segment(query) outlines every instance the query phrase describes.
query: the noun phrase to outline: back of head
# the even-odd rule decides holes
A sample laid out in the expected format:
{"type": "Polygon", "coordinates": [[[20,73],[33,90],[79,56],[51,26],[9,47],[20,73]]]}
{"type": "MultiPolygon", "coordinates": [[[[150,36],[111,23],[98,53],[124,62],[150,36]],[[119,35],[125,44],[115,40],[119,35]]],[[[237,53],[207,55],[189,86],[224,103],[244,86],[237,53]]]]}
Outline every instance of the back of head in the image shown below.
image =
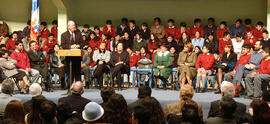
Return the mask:
{"type": "Polygon", "coordinates": [[[227,96],[232,97],[234,92],[234,86],[231,82],[225,81],[223,81],[221,85],[221,95],[223,96],[227,96]]]}
{"type": "Polygon", "coordinates": [[[115,91],[113,87],[105,87],[101,89],[100,93],[104,103],[106,103],[111,95],[115,94],[115,91]]]}
{"type": "Polygon", "coordinates": [[[152,92],[150,87],[148,86],[141,86],[140,88],[139,86],[138,92],[139,98],[141,98],[150,97],[152,92]]]}
{"type": "Polygon", "coordinates": [[[235,118],[236,122],[236,124],[245,124],[243,123],[248,124],[253,124],[254,123],[251,115],[247,113],[241,113],[237,114],[235,118]]]}
{"type": "Polygon", "coordinates": [[[81,81],[77,81],[73,83],[70,89],[71,89],[71,93],[74,94],[79,95],[83,94],[84,90],[83,85],[81,81]]]}
{"type": "Polygon", "coordinates": [[[20,101],[16,100],[11,100],[7,105],[5,109],[3,119],[5,119],[9,118],[13,119],[20,124],[23,124],[24,123],[24,119],[25,115],[24,108],[23,104],[20,101]]]}
{"type": "Polygon", "coordinates": [[[85,122],[83,120],[75,117],[71,117],[73,118],[69,118],[64,124],[83,124],[85,122]]]}
{"type": "Polygon", "coordinates": [[[56,115],[56,113],[57,107],[55,103],[49,100],[44,101],[41,105],[41,109],[40,114],[42,120],[46,122],[51,122],[55,119],[56,115]]]}
{"type": "Polygon", "coordinates": [[[14,120],[9,118],[7,119],[5,119],[0,122],[0,124],[16,124],[18,123],[14,120]]]}
{"type": "Polygon", "coordinates": [[[32,124],[37,123],[37,124],[41,122],[39,115],[41,110],[41,105],[45,100],[46,102],[46,98],[44,96],[40,95],[39,96],[33,97],[32,98],[32,105],[31,110],[27,119],[28,123],[32,124]]]}
{"type": "Polygon", "coordinates": [[[194,95],[194,91],[192,86],[188,85],[183,85],[180,90],[180,100],[183,100],[192,99],[193,95],[194,95]]]}
{"type": "Polygon", "coordinates": [[[253,119],[255,123],[270,123],[270,108],[268,104],[264,101],[262,101],[257,99],[252,101],[250,106],[253,110],[253,119]]]}
{"type": "Polygon", "coordinates": [[[200,122],[198,110],[198,105],[195,101],[191,100],[187,100],[183,102],[183,107],[180,107],[183,109],[181,109],[184,123],[185,122],[189,122],[196,123],[200,122]]]}
{"type": "Polygon", "coordinates": [[[59,103],[57,106],[57,118],[59,123],[61,124],[65,122],[66,120],[72,116],[72,107],[70,103],[62,102],[64,103],[59,103]]]}
{"type": "Polygon", "coordinates": [[[228,96],[225,96],[221,98],[220,103],[219,105],[221,110],[222,110],[222,114],[224,114],[221,116],[227,117],[231,117],[235,111],[236,107],[236,103],[234,99],[233,101],[233,98],[228,96]]]}
{"type": "Polygon", "coordinates": [[[12,94],[14,90],[13,83],[13,81],[9,79],[5,79],[2,83],[2,87],[1,88],[2,93],[7,94],[12,94]]]}
{"type": "Polygon", "coordinates": [[[33,83],[29,88],[29,92],[33,98],[34,97],[42,94],[42,90],[41,86],[37,83],[33,83]]]}

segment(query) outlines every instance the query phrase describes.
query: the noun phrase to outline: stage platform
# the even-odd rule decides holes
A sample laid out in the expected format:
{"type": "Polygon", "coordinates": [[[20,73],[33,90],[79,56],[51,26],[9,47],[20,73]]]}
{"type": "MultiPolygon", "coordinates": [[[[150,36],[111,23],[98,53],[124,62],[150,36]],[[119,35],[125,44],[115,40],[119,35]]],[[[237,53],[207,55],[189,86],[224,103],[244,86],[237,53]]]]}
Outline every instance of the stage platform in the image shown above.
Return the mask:
{"type": "MultiPolygon", "coordinates": [[[[166,104],[180,100],[179,99],[179,91],[173,90],[153,89],[152,90],[152,96],[156,98],[161,104],[163,108],[164,108],[166,104]]],[[[214,94],[214,92],[208,92],[204,93],[195,93],[193,100],[194,100],[201,103],[202,104],[203,114],[204,119],[206,119],[207,118],[210,106],[210,102],[221,98],[220,94],[214,94]]],[[[138,88],[130,88],[128,89],[124,89],[120,91],[119,92],[116,88],[116,93],[122,94],[125,98],[128,104],[136,100],[137,100],[137,93],[138,88]]],[[[85,97],[89,99],[98,103],[101,103],[102,101],[100,94],[100,90],[96,89],[86,89],[83,95],[83,97],[85,97]]],[[[56,90],[53,92],[43,92],[43,94],[46,98],[51,100],[57,103],[59,98],[64,96],[66,95],[61,95],[66,93],[67,91],[60,90],[56,90]]],[[[15,94],[14,96],[21,99],[23,103],[24,102],[32,98],[31,97],[30,95],[15,94]]],[[[248,108],[251,101],[252,100],[241,98],[235,98],[236,101],[246,104],[248,108]]]]}

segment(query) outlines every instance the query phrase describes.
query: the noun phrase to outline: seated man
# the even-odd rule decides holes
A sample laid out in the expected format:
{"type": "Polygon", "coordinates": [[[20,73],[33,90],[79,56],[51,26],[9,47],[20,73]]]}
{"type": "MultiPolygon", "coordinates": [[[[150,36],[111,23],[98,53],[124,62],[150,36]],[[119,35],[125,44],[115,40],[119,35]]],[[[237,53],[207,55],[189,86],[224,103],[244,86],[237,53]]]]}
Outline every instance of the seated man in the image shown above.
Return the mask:
{"type": "Polygon", "coordinates": [[[257,71],[263,58],[262,52],[263,42],[261,41],[257,41],[255,44],[254,54],[253,52],[251,56],[251,57],[248,63],[248,64],[243,65],[239,65],[236,70],[236,72],[233,78],[233,84],[236,85],[236,91],[234,95],[234,97],[239,97],[239,91],[243,89],[242,88],[240,84],[240,83],[242,79],[242,78],[251,73],[256,71],[256,69],[257,71]]]}
{"type": "Polygon", "coordinates": [[[134,102],[128,105],[128,108],[130,112],[134,112],[134,108],[138,105],[140,105],[142,100],[146,97],[151,97],[151,92],[152,94],[151,88],[147,86],[141,86],[140,88],[139,86],[138,93],[137,98],[139,99],[134,102]]]}
{"type": "Polygon", "coordinates": [[[30,81],[30,83],[36,83],[39,77],[39,71],[30,67],[30,61],[28,57],[27,53],[23,48],[23,42],[21,41],[16,41],[15,44],[16,48],[14,52],[13,51],[11,55],[10,56],[11,58],[17,61],[16,67],[20,70],[25,72],[27,76],[31,75],[32,77],[30,81]]]}
{"type": "Polygon", "coordinates": [[[262,95],[262,93],[264,90],[265,92],[270,81],[270,48],[268,47],[263,49],[263,59],[258,70],[247,75],[245,79],[247,86],[247,98],[253,98],[251,97],[258,98],[262,95]]]}
{"type": "MultiPolygon", "coordinates": [[[[234,86],[231,82],[225,81],[223,81],[221,85],[221,96],[223,97],[227,96],[232,97],[232,96],[234,93],[234,86]]],[[[216,100],[216,101],[211,102],[210,109],[208,114],[208,118],[211,117],[216,117],[218,116],[220,111],[219,112],[219,108],[220,100],[216,100]]],[[[237,115],[238,113],[242,113],[246,112],[246,105],[245,105],[242,103],[236,102],[236,109],[234,113],[234,115],[237,115]]]]}
{"type": "Polygon", "coordinates": [[[47,39],[44,43],[43,52],[47,54],[43,54],[45,55],[48,54],[51,49],[54,49],[52,48],[56,45],[54,44],[57,44],[57,42],[54,37],[54,34],[52,33],[51,32],[48,36],[48,41],[47,39]]]}
{"type": "Polygon", "coordinates": [[[72,111],[76,111],[77,113],[81,113],[84,109],[85,105],[91,101],[91,100],[85,98],[81,96],[84,92],[83,86],[82,82],[78,81],[74,83],[73,83],[70,89],[71,91],[71,95],[67,96],[68,97],[63,97],[58,100],[58,104],[60,103],[67,102],[65,103],[70,103],[72,106],[72,111]]]}
{"type": "Polygon", "coordinates": [[[30,50],[27,52],[30,62],[31,67],[37,70],[41,73],[43,80],[42,80],[45,85],[45,90],[48,91],[52,91],[51,88],[51,84],[49,80],[48,79],[49,74],[48,71],[48,65],[44,62],[46,62],[46,58],[44,54],[42,53],[44,52],[38,51],[37,50],[37,46],[35,42],[36,41],[31,41],[29,44],[31,50],[30,50]]]}
{"type": "Polygon", "coordinates": [[[109,68],[108,63],[110,60],[111,54],[110,56],[110,51],[106,50],[106,44],[105,42],[101,42],[99,48],[99,50],[95,50],[93,55],[93,59],[95,63],[96,67],[94,73],[94,77],[98,79],[99,87],[100,88],[104,87],[103,86],[103,75],[104,73],[108,73],[110,71],[109,68]]]}
{"type": "Polygon", "coordinates": [[[199,55],[197,60],[196,62],[196,66],[194,67],[196,67],[198,74],[197,72],[196,87],[196,92],[205,92],[206,89],[205,88],[206,77],[207,75],[211,75],[213,71],[213,67],[215,60],[214,55],[208,52],[210,51],[210,50],[208,45],[204,45],[203,48],[203,53],[199,55]],[[202,79],[202,83],[200,86],[200,82],[202,79]]]}

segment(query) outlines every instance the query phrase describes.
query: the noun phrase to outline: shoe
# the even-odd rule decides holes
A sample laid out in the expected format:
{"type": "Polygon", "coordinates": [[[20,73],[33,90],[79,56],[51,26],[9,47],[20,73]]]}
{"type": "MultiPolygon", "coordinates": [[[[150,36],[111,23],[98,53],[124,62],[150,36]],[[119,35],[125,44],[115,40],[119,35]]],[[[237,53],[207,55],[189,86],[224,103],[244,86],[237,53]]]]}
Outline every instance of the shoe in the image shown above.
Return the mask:
{"type": "Polygon", "coordinates": [[[205,88],[201,88],[200,91],[200,93],[202,93],[206,92],[205,88]]]}
{"type": "Polygon", "coordinates": [[[233,95],[234,99],[236,97],[240,97],[240,96],[238,92],[235,92],[233,95]]]}
{"type": "Polygon", "coordinates": [[[198,88],[196,88],[195,92],[198,93],[200,92],[200,89],[198,88]]]}
{"type": "Polygon", "coordinates": [[[243,87],[240,85],[236,85],[235,88],[235,90],[239,92],[243,90],[243,87]]]}
{"type": "Polygon", "coordinates": [[[220,88],[218,88],[215,92],[215,94],[220,94],[221,92],[220,88]]]}

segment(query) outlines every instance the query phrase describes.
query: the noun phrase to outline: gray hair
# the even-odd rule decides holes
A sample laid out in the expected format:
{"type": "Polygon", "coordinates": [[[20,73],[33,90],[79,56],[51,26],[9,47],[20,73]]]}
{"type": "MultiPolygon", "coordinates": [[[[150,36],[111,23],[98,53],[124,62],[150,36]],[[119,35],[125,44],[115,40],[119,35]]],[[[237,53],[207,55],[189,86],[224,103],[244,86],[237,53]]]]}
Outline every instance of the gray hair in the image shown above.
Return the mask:
{"type": "Polygon", "coordinates": [[[77,81],[73,83],[70,89],[71,91],[71,93],[76,94],[82,94],[84,92],[84,88],[82,82],[81,81],[77,81]]]}
{"type": "Polygon", "coordinates": [[[13,84],[14,84],[12,80],[10,79],[6,79],[2,82],[2,86],[1,89],[2,93],[7,94],[12,94],[14,90],[14,88],[13,84]]]}
{"type": "Polygon", "coordinates": [[[33,83],[29,88],[29,92],[33,98],[34,97],[42,94],[42,90],[41,86],[37,83],[33,83]]]}
{"type": "Polygon", "coordinates": [[[232,83],[227,81],[223,81],[221,85],[221,92],[225,95],[223,96],[228,96],[232,97],[234,93],[234,87],[232,83]]]}

